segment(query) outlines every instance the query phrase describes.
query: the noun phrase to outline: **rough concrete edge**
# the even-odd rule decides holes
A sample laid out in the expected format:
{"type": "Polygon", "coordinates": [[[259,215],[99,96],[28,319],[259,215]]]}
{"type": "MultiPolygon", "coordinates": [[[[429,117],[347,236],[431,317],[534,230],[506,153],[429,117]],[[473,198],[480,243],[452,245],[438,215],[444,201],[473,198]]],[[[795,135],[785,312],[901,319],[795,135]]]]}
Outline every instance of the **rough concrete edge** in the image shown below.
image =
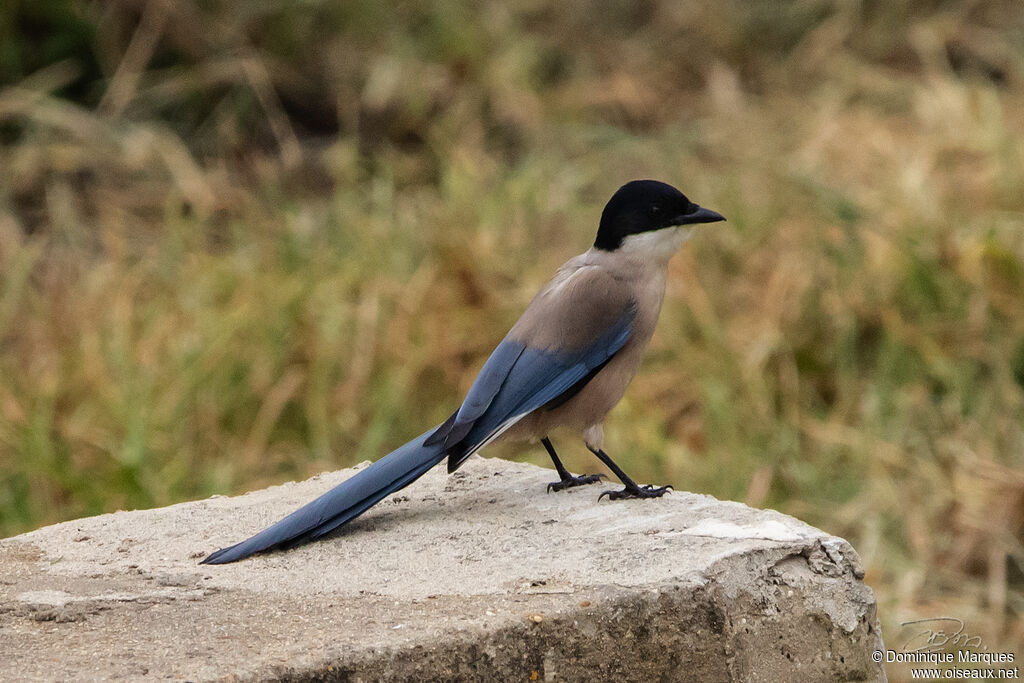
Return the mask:
{"type": "Polygon", "coordinates": [[[574,605],[568,609],[553,596],[541,620],[507,624],[492,630],[479,629],[454,633],[442,640],[397,647],[332,652],[291,665],[278,665],[249,676],[245,680],[319,681],[420,680],[572,680],[799,681],[886,681],[885,669],[871,660],[871,651],[883,648],[873,592],[861,580],[864,574],[854,549],[842,539],[815,539],[798,546],[785,546],[719,559],[699,582],[690,577],[677,583],[637,588],[598,586],[574,597],[574,605]],[[793,613],[807,618],[795,621],[793,613]]]}

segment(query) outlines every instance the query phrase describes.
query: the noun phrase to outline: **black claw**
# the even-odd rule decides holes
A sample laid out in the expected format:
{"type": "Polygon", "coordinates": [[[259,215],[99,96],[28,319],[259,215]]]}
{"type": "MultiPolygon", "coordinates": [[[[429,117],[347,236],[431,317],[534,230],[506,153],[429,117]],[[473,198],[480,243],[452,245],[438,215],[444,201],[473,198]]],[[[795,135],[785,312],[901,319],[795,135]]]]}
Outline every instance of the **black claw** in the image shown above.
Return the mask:
{"type": "Polygon", "coordinates": [[[594,474],[590,475],[585,475],[575,476],[571,475],[567,478],[564,478],[557,482],[552,482],[547,485],[547,492],[555,491],[559,491],[574,487],[596,483],[600,482],[601,478],[607,478],[605,474],[594,474]]]}
{"type": "Polygon", "coordinates": [[[656,488],[651,485],[635,486],[627,486],[621,490],[613,490],[605,491],[599,496],[599,500],[606,496],[611,500],[657,498],[672,490],[672,486],[668,485],[656,488]]]}

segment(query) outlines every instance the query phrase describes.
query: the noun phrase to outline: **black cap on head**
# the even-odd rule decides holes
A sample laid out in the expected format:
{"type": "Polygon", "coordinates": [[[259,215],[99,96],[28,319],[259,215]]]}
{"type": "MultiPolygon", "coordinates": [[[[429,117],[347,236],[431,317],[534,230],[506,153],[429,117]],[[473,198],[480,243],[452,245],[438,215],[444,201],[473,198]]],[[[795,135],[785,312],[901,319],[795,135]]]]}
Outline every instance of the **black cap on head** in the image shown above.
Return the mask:
{"type": "Polygon", "coordinates": [[[726,220],[719,213],[697,206],[678,190],[670,185],[655,180],[635,180],[624,185],[615,192],[604,208],[594,247],[608,251],[615,251],[627,236],[688,224],[715,222],[726,220]]]}

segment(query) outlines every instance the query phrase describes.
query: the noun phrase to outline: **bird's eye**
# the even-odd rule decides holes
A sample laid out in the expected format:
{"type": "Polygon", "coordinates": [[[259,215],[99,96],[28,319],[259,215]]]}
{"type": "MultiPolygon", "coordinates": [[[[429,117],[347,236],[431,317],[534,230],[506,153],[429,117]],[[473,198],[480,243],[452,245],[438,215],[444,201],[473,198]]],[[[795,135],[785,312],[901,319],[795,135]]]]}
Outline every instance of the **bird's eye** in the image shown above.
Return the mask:
{"type": "Polygon", "coordinates": [[[655,216],[661,213],[661,209],[660,205],[652,205],[650,209],[650,213],[655,216]]]}

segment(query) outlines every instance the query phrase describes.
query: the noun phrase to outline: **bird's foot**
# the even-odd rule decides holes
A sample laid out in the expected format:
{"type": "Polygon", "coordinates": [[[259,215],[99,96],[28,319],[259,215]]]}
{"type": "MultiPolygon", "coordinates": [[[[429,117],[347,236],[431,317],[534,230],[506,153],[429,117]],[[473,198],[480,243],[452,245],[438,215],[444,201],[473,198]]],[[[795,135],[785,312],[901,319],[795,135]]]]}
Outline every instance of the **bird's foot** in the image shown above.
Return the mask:
{"type": "Polygon", "coordinates": [[[605,496],[609,496],[609,500],[658,498],[673,489],[671,486],[664,486],[655,488],[651,485],[638,486],[634,484],[631,486],[627,485],[621,490],[617,490],[605,491],[599,496],[599,500],[605,496]]]}
{"type": "Polygon", "coordinates": [[[602,478],[607,476],[603,474],[593,474],[589,475],[581,475],[579,476],[569,475],[556,482],[552,482],[547,485],[547,492],[560,491],[566,489],[600,482],[602,478]]]}

